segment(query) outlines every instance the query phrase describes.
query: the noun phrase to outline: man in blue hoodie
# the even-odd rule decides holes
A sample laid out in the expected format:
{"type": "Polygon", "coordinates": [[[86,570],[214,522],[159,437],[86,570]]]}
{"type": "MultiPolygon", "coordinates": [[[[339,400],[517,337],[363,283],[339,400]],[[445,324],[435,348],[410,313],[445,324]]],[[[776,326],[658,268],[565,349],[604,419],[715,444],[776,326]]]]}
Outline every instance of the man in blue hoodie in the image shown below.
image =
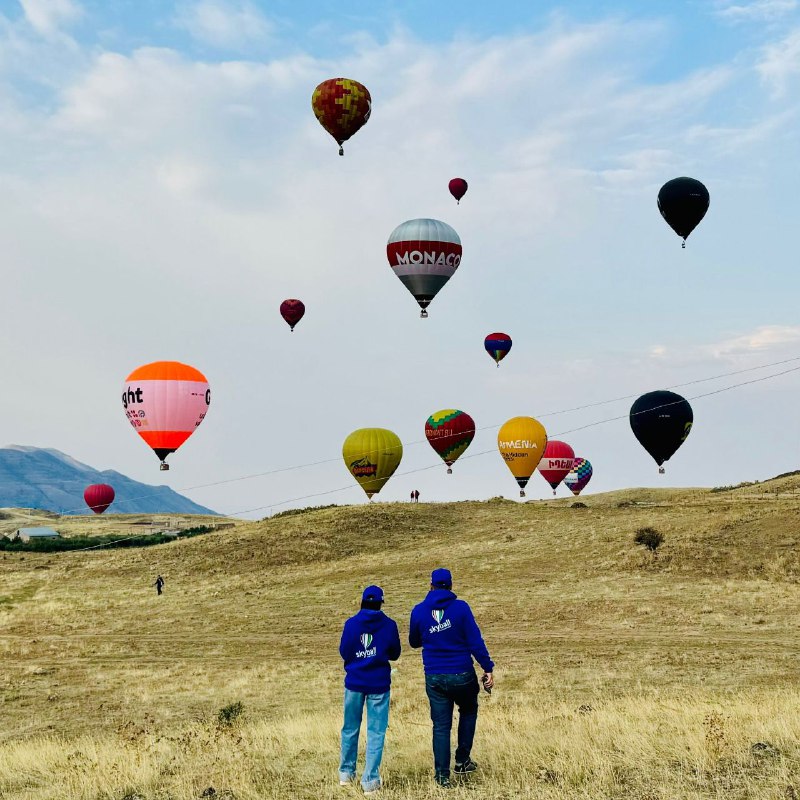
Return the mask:
{"type": "Polygon", "coordinates": [[[345,667],[344,720],[341,735],[341,757],[339,771],[340,785],[345,786],[355,780],[359,733],[365,704],[367,708],[367,729],[366,762],[361,781],[365,795],[376,794],[381,787],[380,768],[389,713],[391,670],[389,662],[399,659],[401,648],[397,624],[380,610],[385,598],[382,589],[374,585],[366,588],[362,594],[361,611],[345,622],[339,649],[345,667]]]}
{"type": "Polygon", "coordinates": [[[493,663],[469,605],[452,593],[452,578],[449,570],[441,568],[432,571],[430,589],[425,599],[411,611],[409,642],[414,649],[421,646],[427,693],[429,699],[433,726],[433,748],[436,783],[444,787],[450,787],[450,742],[454,705],[459,707],[458,739],[454,770],[456,774],[466,774],[475,770],[477,765],[470,757],[477,721],[479,686],[473,664],[473,656],[483,670],[482,683],[488,692],[493,686],[493,663]]]}

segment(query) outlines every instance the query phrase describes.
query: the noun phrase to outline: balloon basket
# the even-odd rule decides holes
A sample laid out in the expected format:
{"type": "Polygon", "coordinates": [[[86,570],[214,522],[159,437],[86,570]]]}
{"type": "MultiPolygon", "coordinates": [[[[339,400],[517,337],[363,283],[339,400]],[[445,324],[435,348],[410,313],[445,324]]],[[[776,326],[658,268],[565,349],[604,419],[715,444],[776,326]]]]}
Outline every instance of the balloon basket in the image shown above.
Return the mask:
{"type": "Polygon", "coordinates": [[[428,318],[428,314],[426,310],[424,309],[422,309],[420,313],[420,318],[424,318],[422,319],[428,318]]]}
{"type": "Polygon", "coordinates": [[[659,467],[659,474],[665,474],[665,469],[662,465],[662,467],[659,467]]]}
{"type": "Polygon", "coordinates": [[[342,146],[340,146],[339,151],[339,155],[342,156],[344,155],[344,151],[342,146]]]}
{"type": "Polygon", "coordinates": [[[524,490],[520,490],[520,497],[522,498],[526,497],[525,491],[524,490]]]}
{"type": "Polygon", "coordinates": [[[553,496],[555,497],[557,493],[556,494],[556,489],[553,489],[553,496]]]}
{"type": "Polygon", "coordinates": [[[452,468],[448,467],[447,472],[448,475],[452,474],[452,468]]]}
{"type": "Polygon", "coordinates": [[[170,468],[169,464],[165,462],[161,462],[159,466],[160,471],[168,471],[170,468]]]}

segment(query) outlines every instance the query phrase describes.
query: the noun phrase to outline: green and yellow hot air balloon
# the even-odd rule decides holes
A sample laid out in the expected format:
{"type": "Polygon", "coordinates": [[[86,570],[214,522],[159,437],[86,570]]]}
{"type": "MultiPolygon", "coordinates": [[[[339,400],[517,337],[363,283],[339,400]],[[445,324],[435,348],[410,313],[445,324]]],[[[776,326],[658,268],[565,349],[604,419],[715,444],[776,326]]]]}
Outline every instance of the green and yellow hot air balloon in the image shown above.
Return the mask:
{"type": "Polygon", "coordinates": [[[360,485],[370,499],[380,491],[399,466],[402,456],[403,448],[399,437],[391,431],[383,428],[366,428],[353,431],[343,442],[342,453],[346,467],[360,485]]]}

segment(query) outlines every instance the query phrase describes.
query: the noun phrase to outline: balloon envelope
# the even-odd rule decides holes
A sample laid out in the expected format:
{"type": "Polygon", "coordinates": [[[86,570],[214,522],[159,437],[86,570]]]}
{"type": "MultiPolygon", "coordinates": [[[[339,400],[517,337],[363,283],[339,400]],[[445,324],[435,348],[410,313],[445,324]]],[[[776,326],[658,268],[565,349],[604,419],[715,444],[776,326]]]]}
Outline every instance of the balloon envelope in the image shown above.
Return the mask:
{"type": "Polygon", "coordinates": [[[484,346],[486,351],[498,364],[508,353],[512,346],[512,340],[506,333],[496,332],[488,335],[485,339],[484,346]]]}
{"type": "Polygon", "coordinates": [[[572,469],[574,462],[574,452],[571,446],[559,440],[549,440],[544,451],[542,458],[538,466],[541,474],[550,485],[555,495],[558,485],[572,469]]]}
{"type": "Polygon", "coordinates": [[[440,456],[448,467],[448,474],[452,471],[450,467],[468,448],[475,435],[475,424],[470,415],[462,411],[454,409],[446,409],[433,413],[425,423],[425,435],[430,445],[440,456]]]}
{"type": "Polygon", "coordinates": [[[468,185],[466,180],[462,178],[454,178],[449,181],[448,187],[452,196],[460,203],[460,201],[466,193],[468,189],[468,185]]]}
{"type": "Polygon", "coordinates": [[[305,307],[302,301],[295,299],[285,299],[280,306],[280,313],[283,318],[289,325],[293,332],[294,326],[303,318],[305,311],[305,307]]]}
{"type": "Polygon", "coordinates": [[[593,471],[591,463],[583,457],[575,457],[572,470],[564,477],[564,483],[575,496],[579,495],[591,479],[593,471]]]}
{"type": "Polygon", "coordinates": [[[707,188],[698,180],[686,177],[680,177],[669,181],[661,188],[658,194],[657,204],[661,215],[674,231],[685,241],[706,214],[710,203],[710,197],[707,188]]]}
{"type": "Polygon", "coordinates": [[[504,423],[498,432],[498,448],[503,459],[520,487],[520,496],[525,497],[524,489],[542,457],[547,443],[547,435],[544,427],[535,418],[522,416],[513,418],[504,423]]]}
{"type": "Polygon", "coordinates": [[[360,485],[370,499],[382,489],[388,479],[393,475],[400,463],[403,451],[402,444],[398,436],[390,430],[379,428],[366,428],[357,430],[348,435],[343,444],[342,453],[346,467],[360,485]]]}
{"type": "Polygon", "coordinates": [[[693,411],[687,400],[679,395],[670,391],[662,390],[648,393],[638,398],[631,407],[629,418],[633,432],[639,442],[655,460],[659,467],[673,455],[689,435],[693,421],[693,411]]]}
{"type": "Polygon", "coordinates": [[[387,258],[396,275],[415,298],[422,310],[421,316],[427,316],[426,308],[459,267],[462,255],[462,246],[459,236],[451,226],[438,220],[422,218],[407,221],[398,226],[390,235],[387,245],[387,258]]]}
{"type": "Polygon", "coordinates": [[[131,425],[154,452],[162,463],[162,468],[168,468],[164,462],[167,456],[178,449],[202,422],[210,404],[210,387],[204,375],[192,366],[172,361],[160,361],[142,366],[130,373],[123,387],[122,402],[131,425]]]}
{"type": "Polygon", "coordinates": [[[355,80],[344,78],[333,78],[322,82],[315,89],[312,95],[312,108],[318,120],[323,127],[340,145],[339,154],[344,155],[342,144],[357,132],[369,119],[371,112],[371,96],[366,87],[355,80]]]}
{"type": "Polygon", "coordinates": [[[113,503],[115,496],[115,492],[112,486],[105,484],[94,484],[86,487],[84,491],[84,499],[88,506],[97,514],[101,514],[113,503]]]}

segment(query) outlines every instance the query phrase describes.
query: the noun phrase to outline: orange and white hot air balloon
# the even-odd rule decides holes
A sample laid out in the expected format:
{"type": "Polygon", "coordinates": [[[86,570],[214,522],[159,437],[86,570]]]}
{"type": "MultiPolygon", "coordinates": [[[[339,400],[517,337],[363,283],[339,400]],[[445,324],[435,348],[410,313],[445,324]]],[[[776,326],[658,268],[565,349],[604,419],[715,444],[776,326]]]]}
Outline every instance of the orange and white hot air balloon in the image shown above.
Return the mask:
{"type": "Polygon", "coordinates": [[[123,387],[122,400],[130,424],[153,450],[161,462],[160,470],[168,470],[169,466],[165,460],[168,455],[178,449],[202,422],[210,404],[210,387],[204,375],[193,367],[176,361],[158,361],[139,367],[129,375],[123,387]]]}

